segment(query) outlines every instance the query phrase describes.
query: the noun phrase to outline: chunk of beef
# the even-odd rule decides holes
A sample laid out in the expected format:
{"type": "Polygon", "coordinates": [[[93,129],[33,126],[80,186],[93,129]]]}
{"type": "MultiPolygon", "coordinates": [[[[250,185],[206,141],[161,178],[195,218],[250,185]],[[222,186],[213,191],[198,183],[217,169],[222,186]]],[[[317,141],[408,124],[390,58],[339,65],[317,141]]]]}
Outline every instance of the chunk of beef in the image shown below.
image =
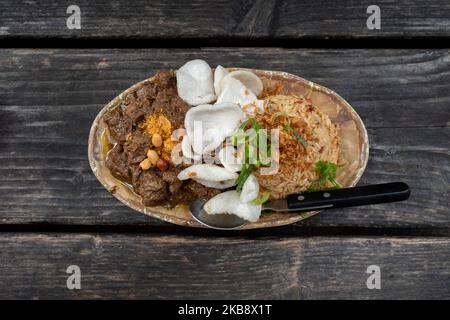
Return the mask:
{"type": "Polygon", "coordinates": [[[202,198],[207,200],[222,192],[222,190],[211,188],[206,187],[199,183],[193,180],[188,180],[184,186],[185,190],[186,190],[192,194],[193,198],[202,198]]]}
{"type": "Polygon", "coordinates": [[[177,182],[170,183],[169,186],[169,192],[172,194],[174,194],[180,191],[181,187],[182,189],[183,182],[179,181],[175,181],[177,182]]]}
{"type": "Polygon", "coordinates": [[[148,83],[143,85],[141,85],[143,86],[136,91],[136,98],[139,105],[147,111],[152,111],[147,107],[151,107],[151,106],[157,95],[158,89],[157,90],[157,85],[154,83],[148,83]]]}
{"type": "Polygon", "coordinates": [[[134,184],[134,187],[136,191],[142,198],[144,205],[151,206],[158,205],[166,201],[169,195],[168,190],[167,183],[162,180],[153,170],[147,170],[140,173],[134,184]]]}
{"type": "Polygon", "coordinates": [[[163,72],[158,72],[155,78],[156,91],[154,91],[155,97],[151,109],[155,112],[163,112],[172,124],[173,127],[177,128],[182,126],[184,122],[184,118],[185,114],[190,107],[190,105],[185,102],[178,96],[176,84],[176,75],[174,71],[165,71],[163,72]]]}
{"type": "Polygon", "coordinates": [[[126,107],[132,104],[136,103],[137,97],[136,92],[131,92],[127,94],[123,99],[122,109],[125,110],[126,107]]]}
{"type": "Polygon", "coordinates": [[[187,205],[191,203],[195,198],[195,197],[192,193],[188,191],[183,188],[182,188],[175,192],[170,194],[169,199],[170,204],[173,206],[177,204],[183,204],[187,205]]]}
{"type": "Polygon", "coordinates": [[[131,181],[133,186],[135,185],[137,180],[138,180],[139,176],[143,170],[142,169],[139,165],[140,164],[135,164],[133,165],[129,165],[130,171],[131,181]]]}
{"type": "Polygon", "coordinates": [[[184,122],[184,118],[187,111],[189,110],[190,106],[175,94],[172,94],[167,91],[160,91],[152,106],[153,110],[163,110],[166,116],[172,124],[172,126],[177,128],[182,126],[184,122]]]}
{"type": "Polygon", "coordinates": [[[179,181],[177,177],[178,175],[182,170],[182,168],[180,167],[175,166],[171,164],[166,171],[161,172],[161,176],[163,180],[169,183],[171,183],[179,181]]]}
{"type": "Polygon", "coordinates": [[[176,90],[176,74],[174,70],[165,70],[161,71],[158,71],[155,76],[155,80],[154,82],[157,86],[159,90],[169,89],[172,90],[176,90]]]}
{"type": "Polygon", "coordinates": [[[145,115],[154,113],[154,109],[152,107],[153,102],[157,96],[158,91],[156,83],[146,83],[141,86],[136,92],[132,92],[127,95],[123,100],[122,108],[124,117],[127,117],[132,124],[135,125],[143,119],[145,115]]]}
{"type": "Polygon", "coordinates": [[[172,165],[168,168],[168,170],[162,172],[161,175],[162,179],[169,184],[169,191],[171,194],[175,193],[179,191],[183,185],[183,182],[178,179],[177,176],[181,169],[172,165]]]}
{"type": "Polygon", "coordinates": [[[122,144],[126,141],[126,137],[129,132],[131,132],[132,124],[128,117],[124,117],[120,108],[114,108],[105,113],[103,117],[104,120],[108,126],[110,134],[118,143],[122,144]]]}
{"type": "Polygon", "coordinates": [[[146,154],[151,144],[151,139],[145,132],[140,130],[135,130],[132,134],[129,140],[125,142],[124,147],[124,152],[126,153],[129,165],[137,164],[146,158],[146,154]]]}
{"type": "Polygon", "coordinates": [[[127,158],[124,152],[123,153],[123,148],[120,144],[116,144],[107,154],[106,163],[107,168],[110,170],[111,174],[117,178],[127,182],[131,181],[130,171],[127,162],[127,158]]]}
{"type": "Polygon", "coordinates": [[[143,120],[145,113],[144,109],[139,107],[140,106],[136,103],[131,103],[133,104],[128,105],[125,110],[124,112],[124,116],[129,118],[129,122],[130,122],[134,125],[136,125],[139,121],[143,120]]]}

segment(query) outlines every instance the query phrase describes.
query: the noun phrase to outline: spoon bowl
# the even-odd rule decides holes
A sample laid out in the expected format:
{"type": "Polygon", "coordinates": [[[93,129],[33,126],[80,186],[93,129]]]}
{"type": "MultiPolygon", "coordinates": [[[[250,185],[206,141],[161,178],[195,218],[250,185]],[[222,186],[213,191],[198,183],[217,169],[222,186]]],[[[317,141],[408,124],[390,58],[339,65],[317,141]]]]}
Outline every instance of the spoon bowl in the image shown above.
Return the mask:
{"type": "Polygon", "coordinates": [[[206,213],[204,209],[204,205],[207,201],[203,199],[196,199],[190,204],[189,209],[191,214],[194,219],[203,225],[213,229],[224,230],[228,230],[239,229],[248,222],[247,221],[235,215],[229,214],[217,214],[211,215],[206,213]]]}

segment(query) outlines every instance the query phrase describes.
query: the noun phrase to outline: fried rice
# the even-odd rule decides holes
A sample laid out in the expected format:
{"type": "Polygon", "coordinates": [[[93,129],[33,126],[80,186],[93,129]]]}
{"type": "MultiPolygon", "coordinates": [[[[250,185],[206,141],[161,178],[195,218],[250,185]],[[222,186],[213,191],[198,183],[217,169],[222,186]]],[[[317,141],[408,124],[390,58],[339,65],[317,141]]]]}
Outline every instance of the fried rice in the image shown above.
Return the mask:
{"type": "Polygon", "coordinates": [[[279,129],[279,151],[278,172],[270,174],[262,174],[261,168],[255,173],[262,188],[270,192],[271,198],[275,199],[284,198],[288,195],[305,191],[318,176],[313,167],[319,160],[338,163],[339,143],[336,126],[330,121],[329,117],[316,107],[309,98],[305,97],[289,95],[275,95],[267,97],[265,114],[257,116],[257,122],[270,133],[270,129],[279,129]],[[286,130],[286,124],[294,130],[307,142],[303,145],[291,130],[286,130]]]}

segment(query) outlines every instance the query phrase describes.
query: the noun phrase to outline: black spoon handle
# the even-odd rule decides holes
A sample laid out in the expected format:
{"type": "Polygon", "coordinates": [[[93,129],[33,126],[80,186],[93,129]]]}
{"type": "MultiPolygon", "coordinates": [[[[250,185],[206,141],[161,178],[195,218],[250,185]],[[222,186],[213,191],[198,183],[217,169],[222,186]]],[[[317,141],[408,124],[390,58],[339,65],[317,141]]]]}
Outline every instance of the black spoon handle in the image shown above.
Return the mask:
{"type": "Polygon", "coordinates": [[[405,183],[401,182],[395,182],[391,183],[387,183],[348,188],[299,194],[292,194],[287,197],[287,205],[289,210],[296,211],[307,211],[317,209],[322,209],[348,207],[374,204],[401,201],[408,199],[410,194],[409,186],[405,183]]]}

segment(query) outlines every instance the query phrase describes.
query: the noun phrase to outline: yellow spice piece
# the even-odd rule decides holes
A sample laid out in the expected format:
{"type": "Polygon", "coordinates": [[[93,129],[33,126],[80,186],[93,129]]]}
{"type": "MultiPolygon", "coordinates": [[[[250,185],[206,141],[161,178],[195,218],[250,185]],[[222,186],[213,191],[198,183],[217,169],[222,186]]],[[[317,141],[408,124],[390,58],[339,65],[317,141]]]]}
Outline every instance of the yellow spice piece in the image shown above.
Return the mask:
{"type": "Polygon", "coordinates": [[[151,156],[147,155],[152,161],[152,165],[155,166],[159,157],[170,163],[171,161],[171,153],[173,149],[177,142],[172,141],[171,138],[172,130],[174,129],[171,123],[165,115],[161,111],[160,113],[154,114],[147,116],[143,122],[139,124],[139,127],[143,129],[148,133],[151,138],[152,145],[156,148],[151,151],[155,154],[151,156]]]}
{"type": "Polygon", "coordinates": [[[145,159],[141,162],[140,162],[139,166],[140,166],[142,170],[148,170],[152,165],[150,159],[147,158],[145,159]]]}
{"type": "Polygon", "coordinates": [[[143,123],[139,126],[145,129],[147,133],[152,136],[156,134],[159,134],[163,139],[170,137],[172,130],[172,125],[170,121],[161,113],[157,114],[155,114],[147,116],[143,123]]]}
{"type": "Polygon", "coordinates": [[[163,141],[161,135],[157,133],[156,133],[152,136],[152,140],[151,140],[153,145],[158,148],[159,147],[162,145],[163,141]]]}
{"type": "Polygon", "coordinates": [[[147,153],[147,158],[153,166],[155,166],[159,158],[159,156],[155,150],[150,149],[147,153]]]}

